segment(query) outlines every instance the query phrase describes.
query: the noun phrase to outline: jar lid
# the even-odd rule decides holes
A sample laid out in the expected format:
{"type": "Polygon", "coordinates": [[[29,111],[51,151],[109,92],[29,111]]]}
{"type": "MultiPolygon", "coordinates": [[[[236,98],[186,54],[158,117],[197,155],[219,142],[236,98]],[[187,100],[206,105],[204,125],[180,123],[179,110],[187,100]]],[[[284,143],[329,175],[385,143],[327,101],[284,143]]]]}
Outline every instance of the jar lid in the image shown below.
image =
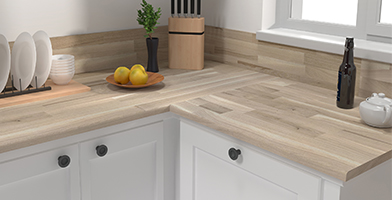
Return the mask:
{"type": "Polygon", "coordinates": [[[367,102],[373,105],[379,106],[390,105],[392,106],[392,99],[387,98],[384,93],[378,93],[380,94],[374,93],[373,92],[372,96],[367,98],[366,101],[367,102]]]}

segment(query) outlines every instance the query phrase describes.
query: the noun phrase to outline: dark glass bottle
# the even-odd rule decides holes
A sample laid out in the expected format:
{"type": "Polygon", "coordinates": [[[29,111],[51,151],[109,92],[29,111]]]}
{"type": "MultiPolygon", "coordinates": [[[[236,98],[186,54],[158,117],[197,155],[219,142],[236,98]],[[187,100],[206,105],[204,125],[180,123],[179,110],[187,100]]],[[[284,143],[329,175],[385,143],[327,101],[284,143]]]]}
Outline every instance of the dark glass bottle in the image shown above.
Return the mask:
{"type": "Polygon", "coordinates": [[[345,44],[345,50],[342,64],[340,65],[338,74],[337,95],[336,105],[340,108],[349,109],[353,108],[355,89],[356,72],[356,68],[354,64],[354,38],[347,36],[345,44]]]}

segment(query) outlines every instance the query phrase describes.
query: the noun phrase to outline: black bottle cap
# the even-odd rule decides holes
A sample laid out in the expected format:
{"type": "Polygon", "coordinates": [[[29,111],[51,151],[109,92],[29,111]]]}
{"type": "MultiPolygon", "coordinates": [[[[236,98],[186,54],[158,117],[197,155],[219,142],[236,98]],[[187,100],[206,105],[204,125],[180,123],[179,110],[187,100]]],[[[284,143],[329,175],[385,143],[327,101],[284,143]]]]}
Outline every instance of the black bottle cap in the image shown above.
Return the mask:
{"type": "Polygon", "coordinates": [[[345,46],[347,48],[353,48],[354,46],[354,38],[349,36],[346,37],[345,46]]]}

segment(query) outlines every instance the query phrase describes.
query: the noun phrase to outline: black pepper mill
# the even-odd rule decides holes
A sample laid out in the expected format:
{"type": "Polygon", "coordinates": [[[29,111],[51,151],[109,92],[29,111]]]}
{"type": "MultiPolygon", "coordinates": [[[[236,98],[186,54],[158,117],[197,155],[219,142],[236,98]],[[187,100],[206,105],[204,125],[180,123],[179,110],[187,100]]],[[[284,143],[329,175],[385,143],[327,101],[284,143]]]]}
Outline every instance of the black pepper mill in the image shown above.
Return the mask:
{"type": "Polygon", "coordinates": [[[338,74],[337,95],[336,105],[340,108],[349,109],[353,108],[355,88],[356,72],[356,68],[354,64],[354,58],[353,54],[354,44],[354,37],[347,37],[345,43],[345,50],[342,64],[340,65],[338,74]]]}

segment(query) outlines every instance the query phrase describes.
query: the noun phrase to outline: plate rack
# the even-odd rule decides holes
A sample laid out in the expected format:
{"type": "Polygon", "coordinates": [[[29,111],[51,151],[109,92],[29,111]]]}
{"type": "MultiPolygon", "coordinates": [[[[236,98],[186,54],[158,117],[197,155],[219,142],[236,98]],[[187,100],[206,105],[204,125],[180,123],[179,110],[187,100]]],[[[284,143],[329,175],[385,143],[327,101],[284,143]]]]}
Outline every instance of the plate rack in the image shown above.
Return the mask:
{"type": "MultiPolygon", "coordinates": [[[[51,87],[49,86],[45,86],[45,84],[42,86],[38,88],[35,88],[31,85],[28,86],[28,88],[22,91],[18,91],[14,86],[14,80],[12,75],[11,77],[11,83],[12,83],[11,87],[7,87],[2,91],[0,95],[0,99],[4,98],[17,96],[21,95],[28,94],[45,91],[50,90],[51,90],[51,87]]],[[[35,76],[35,85],[37,85],[37,76],[35,76]]],[[[21,89],[21,79],[18,80],[21,89]]]]}

